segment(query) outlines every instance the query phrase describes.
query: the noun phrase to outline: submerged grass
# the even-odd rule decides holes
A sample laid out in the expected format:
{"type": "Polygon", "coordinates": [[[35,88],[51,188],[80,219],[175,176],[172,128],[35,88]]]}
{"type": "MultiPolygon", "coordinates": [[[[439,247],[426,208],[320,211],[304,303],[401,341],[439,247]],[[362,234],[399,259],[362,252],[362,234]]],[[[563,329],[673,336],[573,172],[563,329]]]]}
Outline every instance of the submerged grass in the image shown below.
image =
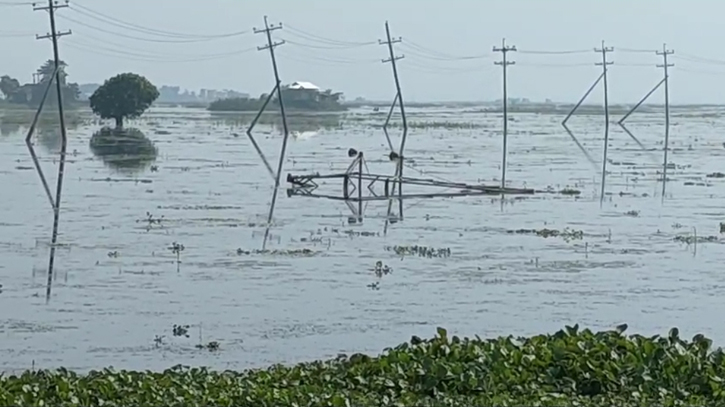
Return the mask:
{"type": "Polygon", "coordinates": [[[236,406],[480,406],[528,405],[549,406],[573,405],[586,406],[725,406],[725,357],[721,349],[712,350],[712,341],[699,334],[690,341],[680,339],[678,329],[673,328],[666,337],[626,336],[624,324],[615,330],[596,333],[573,326],[551,335],[539,335],[525,338],[503,337],[488,340],[451,336],[441,327],[433,339],[425,340],[416,337],[375,357],[359,354],[339,356],[331,360],[239,372],[221,372],[178,366],[163,372],[144,372],[104,370],[81,375],[62,369],[55,371],[30,371],[18,376],[0,377],[0,405],[95,405],[236,406]]]}

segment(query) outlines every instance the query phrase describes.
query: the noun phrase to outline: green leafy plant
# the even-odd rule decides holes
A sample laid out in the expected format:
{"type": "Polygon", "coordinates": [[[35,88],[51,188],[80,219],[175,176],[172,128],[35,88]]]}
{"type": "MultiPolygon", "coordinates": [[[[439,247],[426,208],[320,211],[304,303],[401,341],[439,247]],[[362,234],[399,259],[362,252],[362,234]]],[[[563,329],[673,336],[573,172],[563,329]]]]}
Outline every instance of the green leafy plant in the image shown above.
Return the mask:
{"type": "MultiPolygon", "coordinates": [[[[512,336],[489,339],[456,337],[439,327],[435,337],[426,340],[415,336],[408,342],[386,349],[379,357],[357,354],[290,366],[276,365],[265,369],[221,372],[178,366],[162,372],[142,372],[107,369],[80,374],[65,369],[34,371],[0,377],[0,405],[72,405],[95,406],[162,405],[166,406],[217,405],[250,407],[283,406],[513,406],[517,405],[544,406],[725,406],[725,357],[721,349],[712,349],[712,341],[698,334],[689,341],[681,338],[677,327],[664,336],[624,335],[627,325],[623,324],[612,330],[600,332],[568,326],[556,333],[516,338],[512,336]]],[[[209,343],[204,348],[215,351],[219,346],[209,343]]]]}

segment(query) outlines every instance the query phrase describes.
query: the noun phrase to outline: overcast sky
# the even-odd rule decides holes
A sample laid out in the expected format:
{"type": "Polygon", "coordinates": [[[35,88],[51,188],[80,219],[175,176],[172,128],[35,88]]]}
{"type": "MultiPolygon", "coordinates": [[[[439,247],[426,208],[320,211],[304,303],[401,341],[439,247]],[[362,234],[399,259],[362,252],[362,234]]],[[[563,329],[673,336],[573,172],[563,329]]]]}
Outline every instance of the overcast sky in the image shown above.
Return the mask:
{"type": "MultiPolygon", "coordinates": [[[[347,98],[391,99],[395,93],[391,67],[380,60],[389,56],[387,48],[376,43],[385,36],[384,22],[389,20],[393,37],[402,37],[402,43],[395,45],[396,52],[406,57],[398,62],[404,97],[410,101],[453,100],[492,100],[501,97],[501,67],[493,64],[501,55],[491,51],[504,37],[520,51],[508,54],[517,64],[509,68],[509,96],[576,102],[602,71],[594,63],[602,60],[594,50],[603,40],[616,50],[607,56],[614,62],[609,71],[610,99],[615,102],[635,102],[661,80],[663,71],[655,66],[663,60],[653,52],[665,43],[676,52],[671,58],[671,97],[674,103],[722,102],[725,74],[725,51],[718,41],[725,36],[725,27],[722,23],[725,3],[713,1],[634,0],[303,0],[77,0],[58,12],[58,31],[73,30],[73,35],[61,38],[60,57],[69,64],[70,80],[82,83],[99,82],[115,74],[130,71],[144,75],[157,85],[174,84],[187,88],[230,88],[258,95],[271,89],[273,82],[269,53],[252,50],[267,41],[262,34],[223,35],[262,27],[264,14],[274,23],[283,22],[284,29],[272,32],[275,39],[289,41],[276,49],[282,82],[305,81],[344,92],[347,98]],[[569,54],[547,54],[540,51],[582,51],[569,54]],[[154,34],[159,31],[186,35],[154,34]]],[[[50,41],[35,41],[35,35],[49,32],[47,12],[33,12],[31,4],[12,5],[16,0],[0,0],[0,74],[8,74],[28,83],[32,72],[53,54],[50,41]]],[[[600,90],[591,94],[591,103],[602,99],[600,90]]],[[[653,102],[662,100],[662,93],[652,95],[653,102]]]]}

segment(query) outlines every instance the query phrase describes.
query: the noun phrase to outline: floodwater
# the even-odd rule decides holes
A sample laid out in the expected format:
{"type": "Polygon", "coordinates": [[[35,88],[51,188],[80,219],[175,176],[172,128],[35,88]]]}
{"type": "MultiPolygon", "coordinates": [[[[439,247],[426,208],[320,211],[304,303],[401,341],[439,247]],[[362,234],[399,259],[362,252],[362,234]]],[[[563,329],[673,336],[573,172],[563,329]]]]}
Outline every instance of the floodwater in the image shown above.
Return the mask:
{"type": "MultiPolygon", "coordinates": [[[[489,196],[404,200],[404,220],[391,224],[384,234],[387,201],[368,203],[362,223],[348,224],[351,213],[344,202],[286,195],[286,174],[343,172],[350,162],[348,147],[365,152],[371,173],[392,174],[395,166],[385,158],[387,142],[370,109],[346,113],[345,117],[294,118],[281,189],[267,249],[282,252],[259,254],[274,183],[246,137],[242,119],[190,109],[157,109],[127,126],[139,129],[157,147],[157,157],[123,164],[106,160],[90,149],[90,139],[101,125],[82,119],[69,130],[69,145],[53,291],[48,305],[44,299],[53,214],[24,143],[25,127],[3,124],[0,147],[0,371],[60,367],[87,369],[107,367],[157,370],[179,364],[238,369],[335,356],[339,353],[376,352],[409,339],[411,335],[432,336],[439,325],[458,335],[521,335],[555,331],[574,322],[600,330],[627,321],[631,330],[654,335],[677,325],[684,334],[704,333],[722,344],[725,330],[712,316],[725,313],[725,252],[720,235],[720,222],[725,222],[725,179],[706,176],[724,170],[723,111],[673,111],[667,191],[664,201],[661,196],[663,114],[635,113],[626,123],[649,151],[644,151],[613,123],[610,143],[606,199],[600,208],[600,178],[560,125],[560,115],[513,114],[509,128],[508,186],[582,190],[580,198],[550,193],[501,199],[489,196]],[[394,245],[450,248],[450,257],[399,256],[385,248],[394,245]],[[509,233],[517,229],[583,230],[582,240],[509,233]],[[378,279],[373,270],[378,260],[394,270],[378,279]],[[189,337],[172,335],[173,325],[189,325],[189,337]],[[201,342],[219,341],[218,352],[195,348],[201,342]],[[174,242],[183,245],[178,266],[170,248],[174,242]],[[308,256],[292,256],[284,250],[312,249],[308,256]],[[674,240],[678,237],[700,240],[696,245],[674,240]],[[367,287],[379,280],[379,290],[367,287]]],[[[501,154],[501,118],[499,114],[441,109],[411,110],[406,158],[416,163],[405,175],[474,183],[499,183],[501,154]]],[[[604,124],[602,115],[574,116],[568,124],[596,160],[601,162],[604,124]]],[[[45,124],[35,142],[45,172],[54,192],[59,141],[54,125],[45,124]]],[[[261,124],[255,133],[275,169],[281,138],[279,127],[261,124]]],[[[339,180],[321,184],[318,193],[341,195],[339,180]]],[[[392,131],[393,143],[399,144],[399,133],[392,131]]]]}

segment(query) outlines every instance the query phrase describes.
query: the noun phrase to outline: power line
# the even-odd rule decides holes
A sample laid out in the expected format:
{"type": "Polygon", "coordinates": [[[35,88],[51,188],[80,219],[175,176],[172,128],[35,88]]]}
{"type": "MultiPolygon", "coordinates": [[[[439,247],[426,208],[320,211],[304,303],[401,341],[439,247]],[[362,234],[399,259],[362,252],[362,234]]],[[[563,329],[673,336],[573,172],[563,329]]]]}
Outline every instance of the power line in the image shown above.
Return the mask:
{"type": "MultiPolygon", "coordinates": [[[[280,54],[286,57],[290,55],[304,61],[301,62],[324,62],[343,65],[358,64],[364,64],[377,63],[379,59],[356,59],[337,57],[330,57],[326,55],[310,54],[311,53],[299,54],[294,52],[294,47],[290,47],[280,54]]],[[[287,41],[285,44],[289,44],[287,41]]]]}
{"type": "Polygon", "coordinates": [[[249,30],[220,34],[212,34],[206,35],[182,33],[155,29],[124,21],[76,3],[70,8],[75,12],[89,17],[94,19],[103,21],[104,23],[114,25],[121,28],[132,30],[158,36],[176,38],[195,39],[217,39],[237,36],[249,33],[249,30]]]}
{"type": "Polygon", "coordinates": [[[70,47],[84,52],[93,53],[119,58],[150,62],[169,63],[200,62],[214,60],[224,59],[244,54],[255,50],[255,47],[222,53],[212,54],[188,55],[178,55],[149,52],[135,52],[119,49],[107,47],[99,44],[85,43],[74,40],[66,43],[70,47]]]}
{"type": "Polygon", "coordinates": [[[374,45],[376,42],[364,41],[365,42],[357,41],[343,41],[330,38],[311,33],[298,28],[296,28],[287,24],[285,27],[291,35],[294,35],[308,40],[313,42],[317,42],[324,43],[329,45],[350,46],[357,46],[374,45]]]}
{"type": "Polygon", "coordinates": [[[518,52],[522,54],[529,54],[552,55],[556,55],[577,54],[582,54],[592,52],[589,50],[519,50],[518,52]]]}
{"type": "Polygon", "coordinates": [[[375,42],[370,43],[363,45],[349,45],[327,46],[306,44],[293,40],[285,39],[285,42],[302,47],[308,48],[319,49],[335,50],[346,49],[357,48],[369,45],[376,44],[375,42]]]}
{"type": "Polygon", "coordinates": [[[116,32],[92,25],[67,16],[62,16],[61,18],[84,27],[97,31],[116,36],[138,41],[158,43],[196,43],[210,41],[210,38],[182,39],[161,39],[140,37],[116,32]]]}
{"type": "Polygon", "coordinates": [[[434,50],[430,48],[419,45],[406,39],[406,40],[402,45],[403,48],[407,48],[406,52],[412,55],[415,55],[421,58],[442,61],[449,61],[468,60],[490,58],[490,55],[485,54],[465,56],[458,56],[434,50]]]}
{"type": "Polygon", "coordinates": [[[507,106],[508,102],[507,91],[507,67],[515,64],[515,61],[511,61],[507,60],[507,54],[510,52],[516,52],[517,50],[516,46],[507,46],[505,38],[503,38],[501,48],[493,47],[493,52],[500,52],[502,55],[502,61],[495,61],[494,64],[502,66],[503,76],[503,138],[502,161],[502,168],[501,189],[504,190],[506,186],[505,184],[506,180],[507,138],[508,128],[508,113],[507,106]]]}

